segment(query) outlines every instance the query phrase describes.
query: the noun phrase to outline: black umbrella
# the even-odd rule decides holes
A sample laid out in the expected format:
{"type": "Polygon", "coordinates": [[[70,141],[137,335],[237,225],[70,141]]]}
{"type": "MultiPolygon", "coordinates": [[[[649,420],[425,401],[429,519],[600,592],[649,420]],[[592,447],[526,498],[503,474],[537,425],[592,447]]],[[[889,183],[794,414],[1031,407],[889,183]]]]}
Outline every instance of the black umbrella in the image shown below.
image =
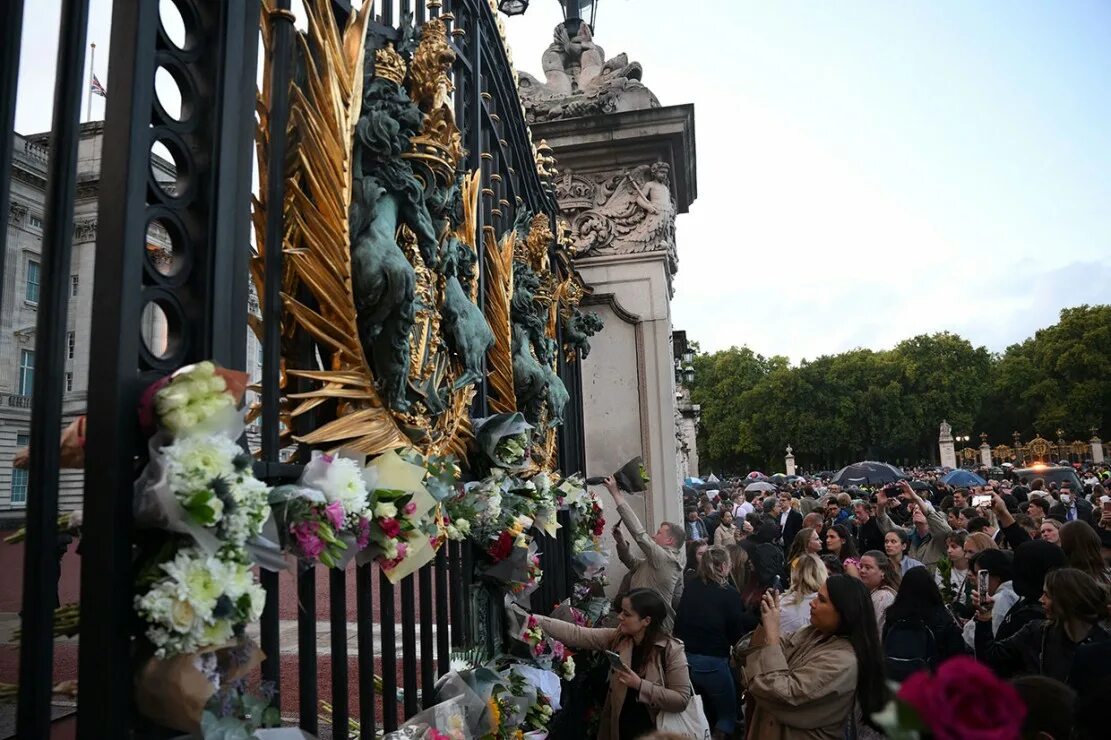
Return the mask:
{"type": "Polygon", "coordinates": [[[857,484],[855,485],[868,484],[875,485],[888,483],[909,478],[900,468],[883,462],[863,461],[846,466],[838,471],[831,480],[832,483],[842,485],[857,484]]]}
{"type": "Polygon", "coordinates": [[[912,489],[917,490],[931,490],[932,487],[925,481],[916,480],[911,482],[912,489]]]}

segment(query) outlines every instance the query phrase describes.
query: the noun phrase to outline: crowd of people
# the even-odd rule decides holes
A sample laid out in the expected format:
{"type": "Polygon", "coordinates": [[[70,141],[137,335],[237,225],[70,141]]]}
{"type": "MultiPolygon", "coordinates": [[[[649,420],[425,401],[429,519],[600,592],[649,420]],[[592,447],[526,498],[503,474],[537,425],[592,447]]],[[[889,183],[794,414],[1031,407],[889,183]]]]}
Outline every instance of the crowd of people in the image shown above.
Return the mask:
{"type": "Polygon", "coordinates": [[[934,472],[912,471],[912,481],[846,488],[817,479],[747,488],[744,479],[686,497],[685,522],[664,522],[653,535],[646,532],[613,479],[605,482],[621,517],[613,531],[618,555],[629,570],[618,590],[614,626],[591,630],[544,619],[542,624],[570,646],[616,652],[600,738],[646,738],[657,726],[660,712],[682,713],[695,693],[701,700],[714,738],[883,738],[877,716],[891,698],[888,680],[899,682],[959,656],[970,656],[1015,687],[1022,724],[1015,737],[1061,740],[1104,737],[1098,696],[1111,696],[1111,520],[1110,473],[1104,465],[1086,469],[1083,490],[1032,480],[1000,480],[969,488],[946,487],[934,472]]]}

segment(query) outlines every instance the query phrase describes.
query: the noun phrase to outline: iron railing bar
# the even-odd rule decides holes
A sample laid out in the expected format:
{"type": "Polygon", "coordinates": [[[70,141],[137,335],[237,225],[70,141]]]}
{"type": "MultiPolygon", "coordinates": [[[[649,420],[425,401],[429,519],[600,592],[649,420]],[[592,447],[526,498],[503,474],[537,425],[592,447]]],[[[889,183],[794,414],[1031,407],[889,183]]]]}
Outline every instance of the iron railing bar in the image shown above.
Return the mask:
{"type": "Polygon", "coordinates": [[[465,607],[464,597],[465,591],[463,587],[461,544],[456,541],[450,541],[448,545],[449,552],[448,563],[450,578],[450,597],[449,601],[451,630],[450,638],[452,647],[462,647],[466,634],[463,615],[465,607]]]}
{"type": "Polygon", "coordinates": [[[418,571],[419,616],[420,620],[420,665],[421,673],[422,705],[426,708],[435,704],[434,685],[437,677],[436,672],[435,637],[433,633],[433,623],[432,564],[430,563],[421,567],[418,571]]]}
{"type": "Polygon", "coordinates": [[[374,624],[373,603],[373,574],[378,565],[372,562],[356,566],[356,597],[358,633],[358,675],[361,740],[373,740],[376,736],[376,709],[375,705],[373,628],[374,624]]]}
{"type": "Polygon", "coordinates": [[[346,590],[346,570],[331,568],[329,572],[330,598],[331,658],[333,738],[343,739],[347,737],[349,724],[349,701],[347,637],[346,590]]]}
{"type": "MultiPolygon", "coordinates": [[[[293,18],[288,14],[292,0],[278,0],[275,13],[271,13],[272,34],[271,49],[271,102],[268,117],[267,208],[264,241],[264,289],[260,298],[263,328],[262,411],[261,459],[267,467],[265,477],[269,479],[280,459],[280,425],[281,301],[280,296],[284,229],[282,205],[285,197],[284,173],[287,150],[287,136],[293,31],[293,18]]],[[[260,624],[261,648],[267,656],[262,665],[262,678],[274,685],[273,706],[280,707],[281,670],[279,601],[280,591],[278,573],[263,570],[260,581],[267,594],[260,624]]]]}
{"type": "Polygon", "coordinates": [[[383,731],[388,732],[396,730],[398,722],[396,653],[396,612],[394,600],[394,585],[380,572],[379,577],[379,601],[380,643],[382,667],[382,689],[383,731]]]}
{"type": "MultiPolygon", "coordinates": [[[[0,4],[0,71],[0,275],[4,275],[9,217],[11,174],[15,136],[14,126],[23,21],[24,0],[12,0],[0,4]]],[[[3,304],[4,288],[3,281],[0,281],[0,308],[3,304]]]]}
{"type": "Polygon", "coordinates": [[[412,574],[401,580],[402,640],[402,671],[405,719],[409,718],[419,710],[417,699],[416,632],[415,607],[414,577],[412,574]]]}
{"type": "Polygon", "coordinates": [[[297,578],[298,604],[298,652],[299,726],[308,733],[316,735],[318,727],[317,645],[316,634],[316,568],[311,565],[298,564],[300,569],[297,578]]]}
{"type": "Polygon", "coordinates": [[[66,335],[80,120],[89,0],[64,0],[61,15],[45,204],[46,217],[42,245],[42,282],[36,323],[35,358],[38,371],[33,388],[30,439],[29,479],[24,557],[17,734],[21,737],[47,737],[50,733],[53,656],[53,612],[57,604],[59,561],[56,554],[60,450],[58,436],[61,427],[66,335]]]}
{"type": "Polygon", "coordinates": [[[98,348],[90,357],[82,547],[80,624],[84,638],[79,645],[77,737],[83,740],[129,737],[131,725],[130,698],[120,687],[132,685],[131,656],[132,612],[131,525],[135,459],[140,447],[134,416],[120,411],[136,408],[143,382],[138,371],[140,333],[134,324],[142,309],[141,292],[146,226],[146,206],[155,51],[159,20],[158,5],[150,3],[115,3],[112,7],[111,43],[103,150],[114,155],[102,158],[92,305],[98,306],[91,319],[91,345],[98,348]]]}
{"type": "Polygon", "coordinates": [[[447,573],[448,564],[447,552],[450,548],[450,543],[446,543],[437,552],[435,563],[435,599],[436,609],[438,673],[444,676],[450,669],[450,656],[451,642],[449,619],[449,597],[447,573]]]}

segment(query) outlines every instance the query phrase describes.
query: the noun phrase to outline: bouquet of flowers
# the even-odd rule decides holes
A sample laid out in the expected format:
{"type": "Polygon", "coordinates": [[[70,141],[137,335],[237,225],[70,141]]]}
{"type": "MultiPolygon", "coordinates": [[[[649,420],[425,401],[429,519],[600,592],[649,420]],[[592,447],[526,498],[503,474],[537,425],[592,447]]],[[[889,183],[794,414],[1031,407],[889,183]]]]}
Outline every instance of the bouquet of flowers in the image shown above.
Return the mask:
{"type": "Polygon", "coordinates": [[[542,579],[543,573],[540,564],[540,560],[539,556],[532,548],[527,557],[526,581],[522,582],[514,582],[509,585],[510,592],[519,598],[524,598],[531,594],[538,586],[542,579]]]}
{"type": "Polygon", "coordinates": [[[270,513],[268,486],[253,476],[251,457],[233,441],[222,434],[183,436],[160,448],[151,465],[164,469],[163,482],[193,524],[208,529],[223,543],[234,548],[242,548],[252,536],[259,535],[270,513]]]}
{"type": "Polygon", "coordinates": [[[286,545],[297,557],[308,563],[318,562],[328,567],[344,567],[357,552],[368,546],[370,539],[370,512],[368,491],[361,460],[342,454],[330,455],[315,450],[298,484],[276,488],[271,497],[272,506],[278,511],[286,545]]]}
{"type": "Polygon", "coordinates": [[[371,490],[369,532],[370,547],[368,552],[379,561],[384,573],[394,584],[432,560],[439,543],[439,527],[434,517],[437,502],[424,485],[427,470],[404,459],[392,450],[379,456],[366,468],[369,486],[371,490]]]}
{"type": "Polygon", "coordinates": [[[532,427],[520,412],[498,414],[474,420],[474,430],[477,446],[494,466],[507,470],[521,470],[529,464],[530,431],[532,427]]]}
{"type": "Polygon", "coordinates": [[[246,387],[246,373],[218,368],[213,362],[205,361],[181,368],[170,376],[149,387],[140,405],[140,414],[145,426],[149,425],[149,405],[153,394],[153,405],[160,426],[174,436],[195,431],[206,432],[226,426],[229,420],[237,415],[236,408],[246,387]]]}
{"type": "Polygon", "coordinates": [[[275,487],[271,494],[271,503],[280,520],[286,546],[296,557],[307,563],[319,562],[327,567],[343,567],[356,552],[348,545],[365,546],[369,539],[369,524],[359,529],[361,537],[354,539],[344,533],[346,518],[342,505],[338,502],[328,503],[321,492],[295,485],[275,487]]]}
{"type": "Polygon", "coordinates": [[[197,547],[185,547],[177,550],[172,559],[150,568],[140,582],[144,587],[134,600],[136,611],[147,624],[145,634],[155,648],[155,656],[161,658],[223,645],[241,632],[246,623],[259,619],[265,600],[265,592],[255,581],[249,565],[216,557],[197,547]]]}

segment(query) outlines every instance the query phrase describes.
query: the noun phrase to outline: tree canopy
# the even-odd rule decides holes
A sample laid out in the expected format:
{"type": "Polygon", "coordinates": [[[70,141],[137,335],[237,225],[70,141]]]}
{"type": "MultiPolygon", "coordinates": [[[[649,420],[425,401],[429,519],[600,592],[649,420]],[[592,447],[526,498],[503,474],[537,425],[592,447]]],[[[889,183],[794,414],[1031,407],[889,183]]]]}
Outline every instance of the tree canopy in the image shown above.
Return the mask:
{"type": "Polygon", "coordinates": [[[1069,438],[1087,439],[1091,427],[1106,428],[1111,414],[1111,305],[1063,309],[1058,322],[997,355],[949,332],[912,337],[885,351],[858,349],[808,360],[792,367],[784,356],[765,357],[744,346],[695,356],[691,399],[702,406],[699,451],[702,467],[728,471],[781,466],[786,445],[790,443],[800,464],[815,470],[862,458],[914,461],[936,459],[938,425],[943,419],[977,441],[981,432],[987,433],[992,444],[1010,443],[1015,430],[1027,441],[1037,432],[1050,437],[1061,427],[1069,438]]]}

